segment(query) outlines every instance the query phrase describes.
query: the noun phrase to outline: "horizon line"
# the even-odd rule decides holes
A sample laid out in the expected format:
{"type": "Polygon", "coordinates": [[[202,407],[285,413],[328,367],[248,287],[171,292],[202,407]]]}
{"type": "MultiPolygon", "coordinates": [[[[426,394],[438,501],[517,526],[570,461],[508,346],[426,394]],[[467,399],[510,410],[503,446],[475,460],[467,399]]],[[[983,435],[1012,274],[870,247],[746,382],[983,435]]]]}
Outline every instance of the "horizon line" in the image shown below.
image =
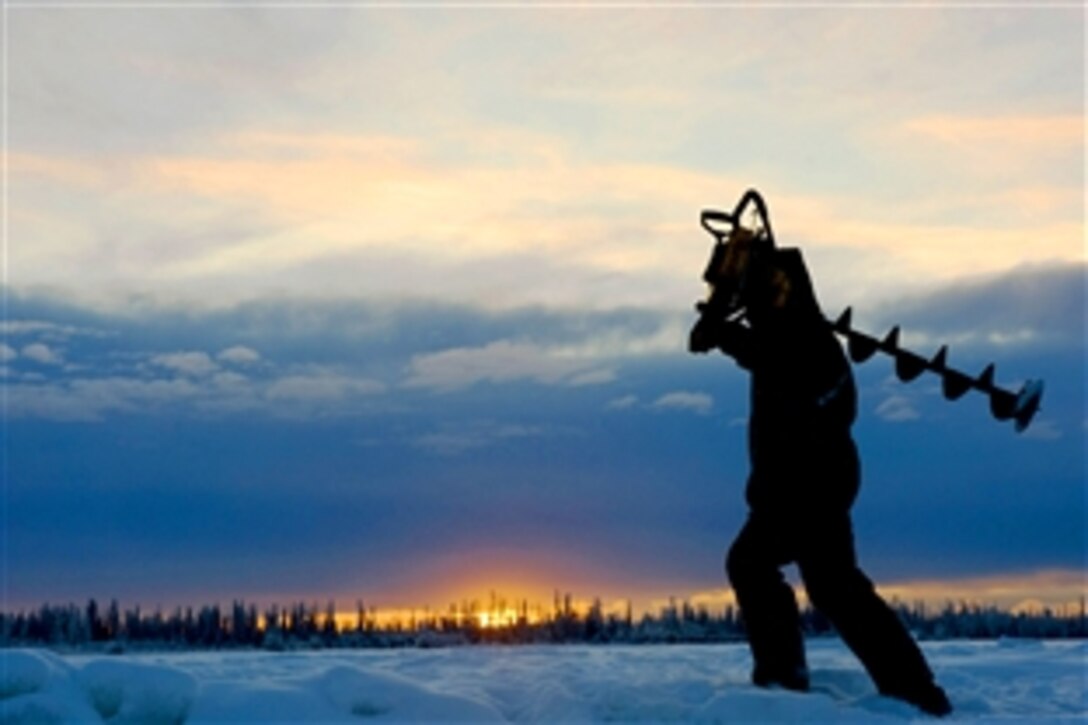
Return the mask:
{"type": "MultiPolygon", "coordinates": [[[[356,616],[360,605],[371,615],[382,619],[440,617],[447,613],[467,610],[494,613],[527,609],[540,617],[567,607],[581,614],[598,604],[604,614],[621,614],[630,610],[633,616],[656,615],[670,607],[688,606],[713,612],[737,606],[734,591],[728,586],[707,590],[690,590],[686,593],[623,596],[612,593],[585,596],[574,592],[575,587],[547,587],[553,592],[549,598],[541,596],[539,589],[531,594],[524,592],[524,587],[505,587],[497,583],[482,593],[434,596],[428,604],[402,604],[381,596],[341,593],[329,595],[270,594],[264,593],[236,596],[208,596],[198,603],[174,601],[168,604],[160,600],[151,606],[144,597],[127,599],[128,607],[151,613],[210,607],[227,608],[238,602],[261,610],[313,604],[323,612],[332,604],[337,616],[356,616]],[[445,604],[435,605],[434,599],[445,599],[445,604]]],[[[1037,613],[1048,609],[1055,612],[1080,608],[1088,597],[1088,583],[1082,570],[1050,568],[1019,575],[992,575],[946,579],[921,579],[875,585],[876,592],[892,606],[903,605],[941,608],[962,605],[990,608],[1009,613],[1037,613]]],[[[53,597],[52,602],[67,601],[59,606],[83,606],[92,601],[104,605],[127,600],[122,596],[101,597],[92,594],[77,600],[67,597],[53,597]]],[[[15,614],[30,612],[53,605],[47,596],[35,604],[3,602],[0,613],[15,614]]],[[[789,581],[801,607],[810,605],[803,585],[789,581]]]]}

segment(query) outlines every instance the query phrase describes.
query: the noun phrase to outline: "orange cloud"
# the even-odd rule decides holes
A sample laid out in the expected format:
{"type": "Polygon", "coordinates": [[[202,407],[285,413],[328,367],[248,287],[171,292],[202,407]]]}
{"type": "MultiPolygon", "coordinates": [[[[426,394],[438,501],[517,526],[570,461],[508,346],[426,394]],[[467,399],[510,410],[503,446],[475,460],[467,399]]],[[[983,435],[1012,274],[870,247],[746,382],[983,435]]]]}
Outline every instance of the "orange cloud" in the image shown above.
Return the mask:
{"type": "Polygon", "coordinates": [[[909,120],[903,125],[907,131],[945,143],[960,145],[987,145],[1000,144],[1004,146],[1047,148],[1073,150],[1084,147],[1084,117],[1079,115],[1033,116],[968,116],[928,115],[909,120]]]}
{"type": "Polygon", "coordinates": [[[886,597],[909,603],[920,601],[932,606],[942,606],[948,602],[957,603],[962,602],[994,605],[1015,610],[1040,605],[1056,608],[1075,606],[1088,592],[1088,583],[1083,572],[1075,570],[1044,570],[1030,573],[967,578],[958,580],[920,580],[882,586],[878,589],[886,597]]]}
{"type": "MultiPolygon", "coordinates": [[[[722,176],[666,166],[582,162],[571,157],[558,140],[512,138],[531,145],[506,149],[517,157],[511,166],[474,160],[454,166],[429,161],[421,146],[408,139],[292,136],[257,133],[238,143],[255,154],[221,158],[164,157],[151,160],[147,166],[152,184],[227,201],[259,204],[262,212],[303,226],[311,244],[299,244],[295,235],[281,241],[260,239],[247,249],[235,248],[195,262],[195,268],[294,262],[336,250],[389,245],[414,248],[440,256],[467,257],[543,250],[592,267],[619,272],[675,268],[679,257],[702,257],[705,245],[694,244],[695,224],[682,227],[674,220],[693,218],[698,207],[716,202],[728,206],[745,184],[722,176]]],[[[772,194],[780,235],[788,244],[790,236],[827,244],[878,250],[932,279],[1007,269],[1026,257],[1025,229],[973,223],[939,224],[903,220],[900,208],[872,208],[858,215],[856,200],[815,195],[772,194]]],[[[1072,260],[1078,256],[1083,227],[1075,217],[1060,217],[1031,231],[1031,258],[1072,260]]],[[[1012,135],[1021,125],[1040,138],[1049,124],[1024,119],[1010,128],[985,120],[956,122],[917,122],[931,133],[969,132],[974,124],[1012,135]]],[[[1004,191],[1005,199],[1045,208],[1054,203],[1054,190],[1037,188],[1004,191]]],[[[1061,138],[1068,140],[1069,120],[1053,123],[1061,138]]],[[[476,138],[462,140],[471,147],[476,138]]]]}
{"type": "MultiPolygon", "coordinates": [[[[1078,611],[1080,599],[1088,594],[1088,583],[1082,571],[1057,569],[1018,574],[973,577],[951,580],[917,580],[878,585],[877,590],[887,601],[897,601],[909,605],[923,603],[931,609],[963,603],[996,606],[1014,611],[1040,609],[1045,606],[1055,610],[1078,611]]],[[[694,592],[685,598],[694,605],[705,605],[712,609],[736,604],[735,592],[723,586],[717,589],[694,592]]],[[[651,599],[649,609],[655,610],[665,605],[668,599],[659,598],[651,599]]],[[[797,586],[796,591],[799,600],[804,604],[808,601],[803,586],[797,586]]]]}
{"type": "Polygon", "coordinates": [[[88,188],[102,188],[108,182],[110,174],[107,165],[71,159],[59,156],[14,152],[7,154],[7,169],[12,178],[26,177],[43,179],[67,185],[88,188]]]}
{"type": "MultiPolygon", "coordinates": [[[[335,259],[345,263],[368,254],[415,255],[449,271],[441,288],[426,290],[441,295],[451,279],[460,280],[459,294],[476,288],[478,299],[496,299],[494,266],[485,279],[472,268],[477,262],[507,259],[517,267],[528,254],[587,272],[580,284],[541,277],[508,293],[507,304],[588,304],[595,292],[587,280],[652,276],[677,286],[690,280],[693,294],[710,243],[695,224],[700,207],[729,207],[748,184],[742,179],[671,165],[578,159],[561,137],[497,127],[447,133],[433,138],[269,132],[261,129],[224,136],[200,155],[141,155],[108,164],[27,154],[17,156],[12,174],[36,175],[60,186],[78,187],[86,199],[103,198],[110,228],[125,228],[125,236],[109,235],[112,253],[123,265],[95,266],[94,230],[99,210],[50,207],[47,195],[21,206],[15,258],[24,283],[74,284],[116,289],[126,281],[167,290],[217,283],[226,296],[245,296],[253,280],[263,280],[324,294],[340,292],[315,277],[304,282],[296,272],[301,265],[335,259]],[[191,227],[203,228],[201,244],[148,243],[188,232],[191,227]],[[215,236],[222,219],[254,225],[247,234],[215,236]],[[71,232],[59,234],[48,219],[65,219],[71,232]],[[150,233],[138,233],[145,225],[159,225],[150,233]]],[[[822,289],[849,290],[852,304],[924,281],[938,283],[964,276],[1000,272],[1029,260],[1080,261],[1084,228],[1076,201],[1066,189],[1042,185],[1005,187],[954,202],[975,210],[964,222],[928,221],[949,218],[938,195],[907,206],[848,195],[796,194],[770,183],[765,189],[781,242],[804,244],[822,289]],[[1013,203],[1043,212],[978,223],[988,209],[1001,213],[1013,203]],[[822,250],[844,250],[833,264],[820,265],[822,250]]],[[[633,282],[622,303],[658,304],[657,290],[633,282]]],[[[954,122],[929,120],[917,126],[935,135],[967,132],[954,122]]],[[[350,290],[368,290],[367,268],[362,264],[350,290]]],[[[1022,121],[1032,135],[1045,137],[1044,122],[1022,121]]],[[[1069,120],[1055,122],[1057,137],[1068,140],[1069,120]]]]}

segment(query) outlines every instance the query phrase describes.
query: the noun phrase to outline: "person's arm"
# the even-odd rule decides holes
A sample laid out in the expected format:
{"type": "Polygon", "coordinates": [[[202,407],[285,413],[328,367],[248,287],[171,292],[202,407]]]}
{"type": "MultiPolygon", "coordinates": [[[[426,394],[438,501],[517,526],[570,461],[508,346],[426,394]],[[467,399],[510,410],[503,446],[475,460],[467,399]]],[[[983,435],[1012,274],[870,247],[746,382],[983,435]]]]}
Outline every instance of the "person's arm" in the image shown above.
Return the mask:
{"type": "Polygon", "coordinates": [[[750,328],[738,321],[702,316],[692,330],[689,341],[689,350],[696,353],[704,353],[717,348],[724,354],[733,357],[737,364],[746,369],[751,369],[754,355],[752,332],[750,328]]]}

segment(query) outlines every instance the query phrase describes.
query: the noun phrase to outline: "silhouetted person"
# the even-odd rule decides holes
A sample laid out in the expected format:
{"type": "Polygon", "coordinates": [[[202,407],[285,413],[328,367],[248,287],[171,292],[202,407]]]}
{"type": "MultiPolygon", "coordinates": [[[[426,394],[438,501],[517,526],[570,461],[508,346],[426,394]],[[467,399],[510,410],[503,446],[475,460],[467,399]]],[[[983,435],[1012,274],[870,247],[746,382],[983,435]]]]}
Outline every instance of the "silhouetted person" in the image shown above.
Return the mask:
{"type": "Polygon", "coordinates": [[[837,339],[820,311],[803,259],[798,249],[754,248],[761,242],[741,228],[711,263],[720,267],[707,273],[736,277],[735,303],[728,315],[704,314],[691,332],[691,350],[698,353],[718,348],[751,373],[751,414],[749,428],[750,475],[746,490],[750,516],[727,554],[726,569],[745,621],[754,662],[752,678],[756,685],[807,691],[809,681],[797,603],[779,568],[796,561],[811,603],[829,619],[850,649],[858,656],[881,693],[910,702],[929,714],[945,715],[952,707],[906,629],[858,567],[849,512],[860,487],[859,459],[850,431],[856,415],[856,392],[851,368],[837,339]]]}

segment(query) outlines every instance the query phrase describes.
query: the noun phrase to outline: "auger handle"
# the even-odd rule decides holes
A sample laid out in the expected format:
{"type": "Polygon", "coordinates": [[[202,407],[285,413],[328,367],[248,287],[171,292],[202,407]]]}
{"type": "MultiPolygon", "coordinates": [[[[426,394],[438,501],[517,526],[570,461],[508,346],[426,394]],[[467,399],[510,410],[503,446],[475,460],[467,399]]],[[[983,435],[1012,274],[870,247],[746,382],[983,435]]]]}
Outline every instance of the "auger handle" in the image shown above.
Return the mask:
{"type": "Polygon", "coordinates": [[[774,247],[774,238],[769,218],[769,212],[766,203],[760,193],[754,189],[748,189],[738,202],[731,213],[708,209],[701,212],[700,225],[720,242],[724,242],[729,233],[739,226],[746,210],[749,205],[754,205],[760,220],[760,224],[770,245],[774,247]],[[729,224],[729,231],[723,231],[717,225],[729,224]]]}
{"type": "Polygon", "coordinates": [[[702,211],[700,217],[700,223],[702,227],[720,242],[724,242],[725,238],[733,231],[737,224],[735,217],[731,214],[715,210],[706,209],[702,211]],[[715,224],[729,224],[729,229],[724,231],[715,226],[715,224]]]}

